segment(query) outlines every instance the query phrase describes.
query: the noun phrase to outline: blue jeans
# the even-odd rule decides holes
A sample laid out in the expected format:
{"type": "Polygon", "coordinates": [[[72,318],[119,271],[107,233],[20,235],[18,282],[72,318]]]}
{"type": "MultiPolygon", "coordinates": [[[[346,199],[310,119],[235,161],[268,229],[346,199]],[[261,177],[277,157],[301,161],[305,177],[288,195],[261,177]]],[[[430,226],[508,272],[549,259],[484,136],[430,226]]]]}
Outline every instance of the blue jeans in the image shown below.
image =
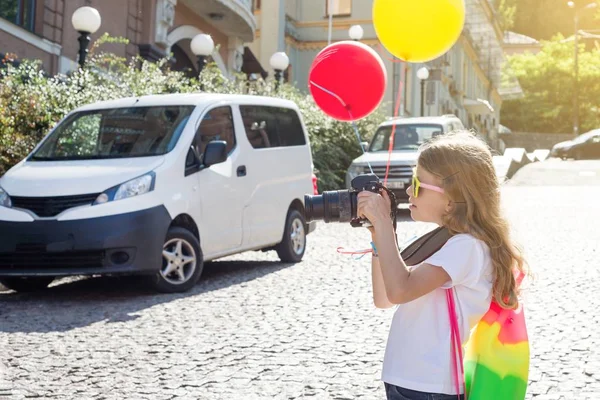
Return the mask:
{"type": "MultiPolygon", "coordinates": [[[[421,392],[408,389],[389,384],[384,382],[386,392],[387,400],[456,400],[458,399],[457,395],[440,394],[430,393],[421,392]]],[[[460,395],[460,399],[464,400],[464,395],[460,395]]]]}

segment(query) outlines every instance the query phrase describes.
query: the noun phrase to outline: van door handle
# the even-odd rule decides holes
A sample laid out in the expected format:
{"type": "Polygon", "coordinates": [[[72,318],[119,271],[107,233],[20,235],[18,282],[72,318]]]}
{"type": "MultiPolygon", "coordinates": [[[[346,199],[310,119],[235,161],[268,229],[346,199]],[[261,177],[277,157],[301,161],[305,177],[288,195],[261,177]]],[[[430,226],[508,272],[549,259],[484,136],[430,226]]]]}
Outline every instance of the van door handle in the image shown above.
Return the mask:
{"type": "Polygon", "coordinates": [[[246,166],[242,165],[237,168],[237,176],[240,177],[246,176],[246,166]]]}

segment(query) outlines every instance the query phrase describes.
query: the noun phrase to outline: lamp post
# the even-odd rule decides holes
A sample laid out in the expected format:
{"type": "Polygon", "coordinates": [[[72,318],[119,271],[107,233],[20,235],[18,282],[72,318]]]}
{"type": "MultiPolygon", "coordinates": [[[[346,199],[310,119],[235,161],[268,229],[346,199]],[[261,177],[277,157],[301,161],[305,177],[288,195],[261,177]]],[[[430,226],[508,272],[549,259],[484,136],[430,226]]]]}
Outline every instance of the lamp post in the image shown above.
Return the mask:
{"type": "Polygon", "coordinates": [[[359,25],[352,25],[349,29],[349,38],[355,41],[359,41],[362,39],[364,32],[363,28],[359,25]]]}
{"type": "Polygon", "coordinates": [[[207,34],[197,34],[192,40],[190,45],[192,53],[197,56],[198,62],[198,74],[200,74],[205,66],[207,57],[211,55],[214,50],[214,42],[211,36],[207,34]]]}
{"type": "Polygon", "coordinates": [[[429,77],[429,70],[425,67],[421,67],[417,72],[417,77],[421,82],[421,116],[424,116],[425,84],[425,82],[429,77]]]}
{"type": "Polygon", "coordinates": [[[276,84],[275,89],[277,90],[279,86],[282,76],[283,71],[287,69],[289,65],[289,59],[285,52],[276,52],[271,56],[270,61],[270,65],[275,71],[275,76],[276,84]]]}
{"type": "Polygon", "coordinates": [[[597,7],[597,3],[593,2],[587,5],[580,9],[575,9],[575,3],[572,1],[570,1],[567,3],[569,7],[574,9],[574,28],[575,32],[574,41],[574,97],[573,101],[574,105],[574,112],[573,119],[574,117],[573,134],[576,138],[579,134],[579,96],[578,73],[578,34],[579,12],[586,9],[591,9],[597,7]]]}
{"type": "Polygon", "coordinates": [[[94,8],[87,6],[78,8],[73,14],[71,20],[74,28],[80,35],[78,39],[79,43],[79,58],[78,63],[82,69],[84,66],[90,41],[90,35],[94,33],[100,28],[101,22],[101,17],[98,11],[94,8]]]}

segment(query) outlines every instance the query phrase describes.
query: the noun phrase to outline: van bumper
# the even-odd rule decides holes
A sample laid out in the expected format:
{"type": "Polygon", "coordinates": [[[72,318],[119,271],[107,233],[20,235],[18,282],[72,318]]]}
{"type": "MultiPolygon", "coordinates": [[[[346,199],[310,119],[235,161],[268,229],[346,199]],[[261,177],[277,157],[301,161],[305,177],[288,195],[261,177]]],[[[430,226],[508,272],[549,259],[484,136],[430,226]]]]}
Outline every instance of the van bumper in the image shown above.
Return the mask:
{"type": "Polygon", "coordinates": [[[170,215],[162,205],[154,208],[128,213],[96,218],[64,221],[50,220],[37,220],[30,222],[0,221],[0,277],[15,276],[56,276],[114,274],[133,274],[154,273],[162,267],[162,250],[166,233],[171,221],[170,215]]]}

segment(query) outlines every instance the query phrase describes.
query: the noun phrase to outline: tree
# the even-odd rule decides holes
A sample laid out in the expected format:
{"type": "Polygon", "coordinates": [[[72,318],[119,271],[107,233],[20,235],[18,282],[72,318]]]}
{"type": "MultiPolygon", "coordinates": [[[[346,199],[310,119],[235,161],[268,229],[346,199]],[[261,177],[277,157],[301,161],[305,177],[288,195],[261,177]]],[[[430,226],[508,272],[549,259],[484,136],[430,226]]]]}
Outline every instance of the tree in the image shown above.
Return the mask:
{"type": "MultiPolygon", "coordinates": [[[[567,37],[574,34],[574,10],[568,7],[568,0],[502,0],[499,7],[500,11],[502,3],[510,3],[514,1],[516,7],[514,31],[534,38],[540,40],[548,40],[559,33],[567,37]]],[[[600,29],[600,24],[598,18],[599,14],[589,10],[589,12],[580,13],[580,22],[579,27],[584,30],[593,29],[600,29]]],[[[594,0],[573,0],[577,8],[581,8],[588,4],[594,0]]]]}
{"type": "MultiPolygon", "coordinates": [[[[573,42],[563,42],[563,36],[559,35],[552,40],[542,42],[542,50],[537,54],[525,53],[508,56],[508,66],[519,81],[524,93],[524,98],[505,101],[502,106],[501,115],[502,124],[516,131],[552,133],[569,133],[573,131],[574,62],[573,49],[573,42]]],[[[600,127],[600,115],[598,99],[600,99],[600,50],[585,51],[582,44],[579,49],[579,99],[580,133],[600,127]]]]}
{"type": "Polygon", "coordinates": [[[517,0],[500,0],[498,4],[498,11],[500,19],[500,23],[502,27],[503,31],[511,30],[514,26],[516,19],[517,4],[517,0]]]}

